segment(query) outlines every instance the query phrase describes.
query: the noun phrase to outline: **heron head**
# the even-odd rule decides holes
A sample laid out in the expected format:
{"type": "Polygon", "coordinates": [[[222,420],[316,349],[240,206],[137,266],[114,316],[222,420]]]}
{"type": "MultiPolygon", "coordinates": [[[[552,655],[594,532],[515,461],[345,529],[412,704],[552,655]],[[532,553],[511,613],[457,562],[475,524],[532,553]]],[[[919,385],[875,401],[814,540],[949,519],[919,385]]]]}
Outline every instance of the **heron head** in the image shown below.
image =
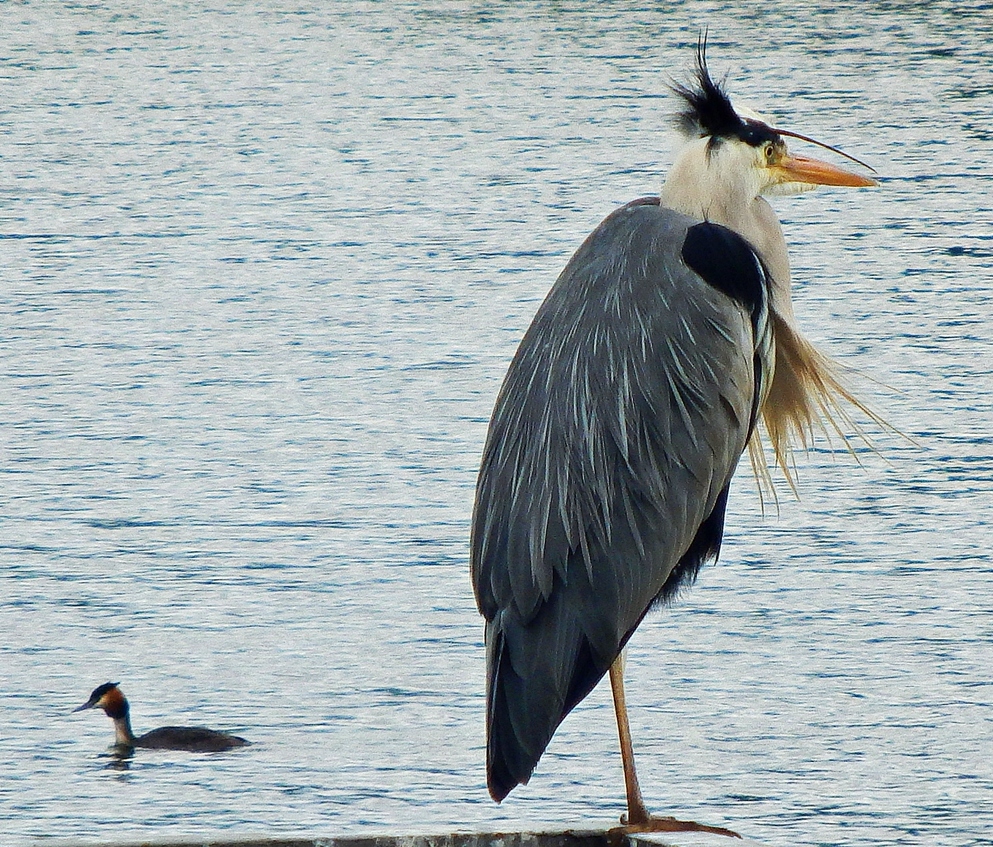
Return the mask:
{"type": "Polygon", "coordinates": [[[861,187],[877,185],[876,180],[812,158],[790,154],[785,141],[786,137],[807,141],[834,152],[872,171],[868,165],[836,148],[795,132],[776,128],[756,113],[744,107],[735,108],[726,92],[710,75],[706,61],[706,40],[704,36],[698,46],[695,79],[692,85],[675,84],[672,89],[684,102],[684,107],[677,115],[678,124],[685,134],[700,141],[689,146],[695,156],[705,155],[705,167],[697,169],[719,185],[739,185],[752,196],[794,194],[810,190],[819,185],[861,187]]]}

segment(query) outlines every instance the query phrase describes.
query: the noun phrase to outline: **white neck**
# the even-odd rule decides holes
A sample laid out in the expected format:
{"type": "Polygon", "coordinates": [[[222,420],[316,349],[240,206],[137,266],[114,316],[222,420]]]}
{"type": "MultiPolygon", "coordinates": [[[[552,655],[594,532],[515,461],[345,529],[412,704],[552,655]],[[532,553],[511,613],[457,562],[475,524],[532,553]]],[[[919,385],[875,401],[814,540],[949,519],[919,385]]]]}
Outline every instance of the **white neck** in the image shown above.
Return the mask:
{"type": "Polygon", "coordinates": [[[129,714],[125,714],[125,716],[120,718],[113,718],[115,733],[115,744],[125,746],[133,746],[135,739],[130,722],[129,714]]]}
{"type": "Polygon", "coordinates": [[[772,308],[783,318],[792,324],[793,314],[790,293],[790,273],[786,242],[780,225],[769,203],[759,195],[760,186],[740,177],[741,170],[736,163],[724,157],[719,146],[711,156],[706,150],[708,139],[702,138],[686,146],[673,165],[661,190],[661,205],[697,219],[720,224],[729,228],[747,240],[758,254],[772,278],[771,294],[772,308]]]}

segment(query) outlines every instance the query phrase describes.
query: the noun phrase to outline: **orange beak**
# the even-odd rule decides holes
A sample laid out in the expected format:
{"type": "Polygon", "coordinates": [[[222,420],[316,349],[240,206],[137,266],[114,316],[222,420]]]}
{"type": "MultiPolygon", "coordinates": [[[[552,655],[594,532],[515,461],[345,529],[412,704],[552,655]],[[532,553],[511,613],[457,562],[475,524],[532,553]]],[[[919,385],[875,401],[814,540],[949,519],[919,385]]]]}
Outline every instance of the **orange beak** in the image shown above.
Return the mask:
{"type": "Polygon", "coordinates": [[[819,160],[797,155],[786,155],[773,167],[781,177],[781,182],[786,183],[794,182],[812,185],[824,185],[854,187],[867,187],[879,185],[878,181],[872,178],[853,173],[828,163],[819,160]]]}

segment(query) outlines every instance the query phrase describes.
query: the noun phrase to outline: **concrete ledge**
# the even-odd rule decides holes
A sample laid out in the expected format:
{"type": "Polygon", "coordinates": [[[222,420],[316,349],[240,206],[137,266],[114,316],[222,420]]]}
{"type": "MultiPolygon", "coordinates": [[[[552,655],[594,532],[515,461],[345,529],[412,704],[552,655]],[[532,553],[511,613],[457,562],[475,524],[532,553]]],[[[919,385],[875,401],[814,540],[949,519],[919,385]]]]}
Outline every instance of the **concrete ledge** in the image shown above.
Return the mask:
{"type": "Polygon", "coordinates": [[[442,835],[315,837],[279,838],[255,837],[218,837],[106,842],[55,840],[52,847],[117,847],[609,847],[606,831],[576,831],[551,833],[518,832],[498,833],[454,833],[442,835]]]}
{"type": "MultiPolygon", "coordinates": [[[[606,830],[567,830],[557,832],[457,833],[438,835],[318,837],[275,838],[226,836],[173,839],[106,842],[55,839],[46,843],[48,847],[619,847],[606,830]]],[[[627,847],[759,847],[756,842],[703,833],[628,835],[627,847]]]]}

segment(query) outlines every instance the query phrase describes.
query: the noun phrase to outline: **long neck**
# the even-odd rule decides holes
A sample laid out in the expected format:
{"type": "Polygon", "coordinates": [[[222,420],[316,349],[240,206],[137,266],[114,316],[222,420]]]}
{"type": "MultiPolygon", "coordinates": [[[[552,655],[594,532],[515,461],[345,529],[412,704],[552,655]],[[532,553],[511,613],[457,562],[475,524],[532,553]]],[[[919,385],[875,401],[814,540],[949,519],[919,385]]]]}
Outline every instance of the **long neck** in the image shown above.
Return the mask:
{"type": "Polygon", "coordinates": [[[723,161],[719,150],[712,156],[706,151],[707,139],[700,139],[689,145],[675,161],[661,190],[661,202],[665,206],[697,219],[721,224],[736,232],[750,243],[763,262],[772,280],[770,295],[772,310],[793,327],[794,321],[790,292],[791,278],[786,243],[780,224],[768,202],[757,194],[756,187],[740,179],[727,162],[723,161]],[[728,165],[726,174],[719,173],[723,165],[728,165]]]}
{"type": "Polygon", "coordinates": [[[134,746],[135,737],[132,730],[129,716],[127,713],[122,717],[113,718],[115,733],[115,744],[119,745],[130,746],[134,746]]]}
{"type": "MultiPolygon", "coordinates": [[[[661,191],[661,204],[687,215],[726,226],[747,240],[761,259],[771,279],[769,291],[775,342],[775,363],[771,387],[763,408],[763,418],[778,464],[788,479],[792,480],[789,452],[792,444],[805,445],[817,422],[824,421],[842,435],[842,430],[830,414],[839,397],[865,410],[834,375],[830,360],[821,354],[803,337],[796,323],[791,298],[791,281],[786,242],[779,222],[768,202],[758,195],[758,187],[749,185],[734,172],[733,162],[723,157],[720,148],[711,153],[706,149],[707,139],[701,139],[690,144],[676,160],[661,191]]],[[[759,438],[752,438],[749,444],[753,468],[759,478],[769,480],[759,438]]]]}
{"type": "Polygon", "coordinates": [[[106,713],[113,721],[115,732],[115,745],[133,746],[135,739],[131,726],[129,705],[123,695],[119,695],[102,706],[106,713]]]}

